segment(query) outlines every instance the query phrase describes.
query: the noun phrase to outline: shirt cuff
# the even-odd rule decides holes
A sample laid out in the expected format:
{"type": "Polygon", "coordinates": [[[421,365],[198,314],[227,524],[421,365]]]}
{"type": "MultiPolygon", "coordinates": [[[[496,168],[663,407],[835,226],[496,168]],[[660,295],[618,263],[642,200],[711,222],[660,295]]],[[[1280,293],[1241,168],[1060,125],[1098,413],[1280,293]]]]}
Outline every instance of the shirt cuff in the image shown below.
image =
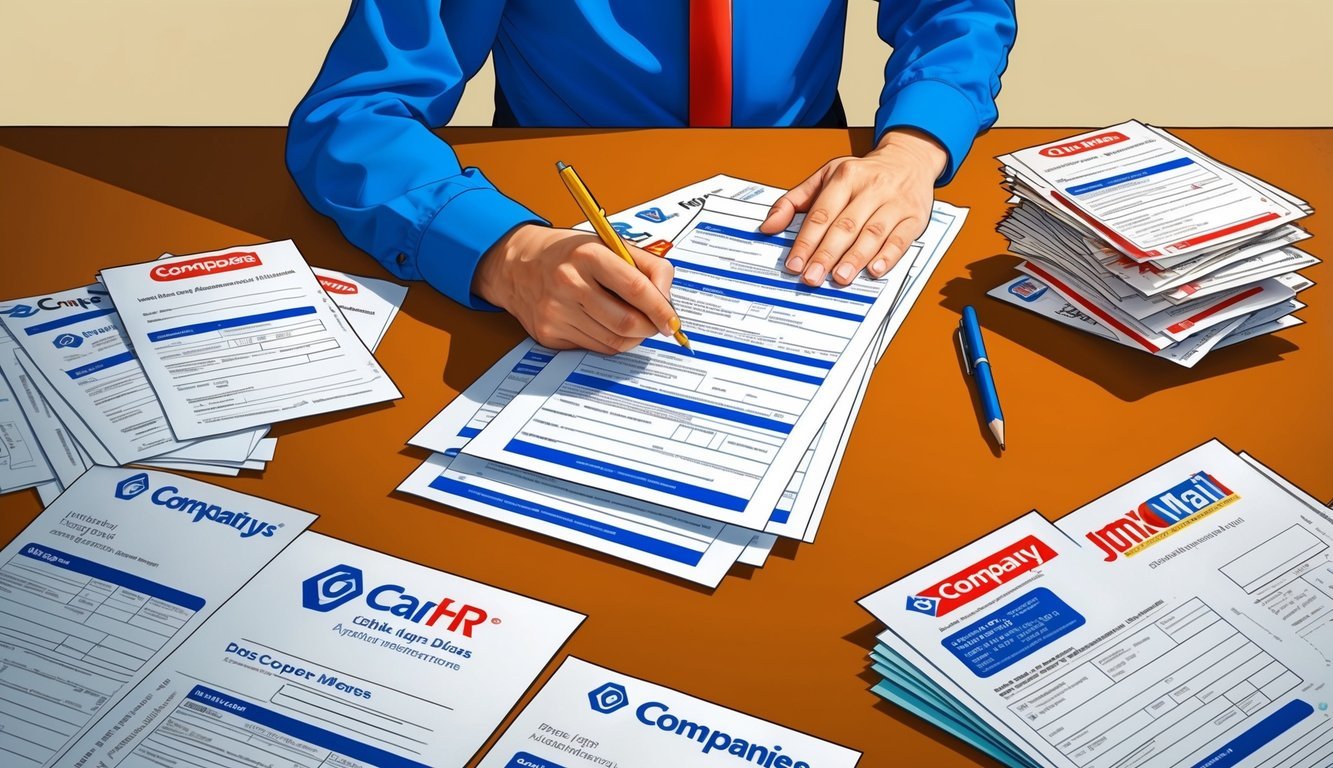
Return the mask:
{"type": "Polygon", "coordinates": [[[482,188],[465,190],[453,198],[437,212],[423,233],[417,253],[417,268],[422,278],[433,287],[463,305],[473,309],[497,310],[494,306],[471,293],[471,288],[475,272],[482,257],[491,247],[516,227],[524,223],[549,224],[545,220],[493,188],[482,188]]]}
{"type": "Polygon", "coordinates": [[[910,127],[927,133],[945,148],[947,157],[945,170],[936,181],[936,186],[943,186],[952,179],[971,147],[981,126],[975,108],[963,93],[948,83],[934,80],[918,80],[905,85],[881,104],[876,116],[875,146],[887,131],[897,127],[910,127]]]}

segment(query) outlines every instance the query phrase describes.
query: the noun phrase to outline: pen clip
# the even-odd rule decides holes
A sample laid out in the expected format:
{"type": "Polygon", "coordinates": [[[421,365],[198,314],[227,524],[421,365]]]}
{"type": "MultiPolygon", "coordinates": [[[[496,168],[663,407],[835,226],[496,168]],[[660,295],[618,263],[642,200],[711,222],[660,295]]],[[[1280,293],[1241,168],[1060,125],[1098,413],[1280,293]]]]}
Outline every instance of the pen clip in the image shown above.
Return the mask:
{"type": "Polygon", "coordinates": [[[973,375],[973,368],[964,337],[964,330],[963,325],[961,322],[955,332],[955,336],[964,365],[967,375],[973,375]]]}

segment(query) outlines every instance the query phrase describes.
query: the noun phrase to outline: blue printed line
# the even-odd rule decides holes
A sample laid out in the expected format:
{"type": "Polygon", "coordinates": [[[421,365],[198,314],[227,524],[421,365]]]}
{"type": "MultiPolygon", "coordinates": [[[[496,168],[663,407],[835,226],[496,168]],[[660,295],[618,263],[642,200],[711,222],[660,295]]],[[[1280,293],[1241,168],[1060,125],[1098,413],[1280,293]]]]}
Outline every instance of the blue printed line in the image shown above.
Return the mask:
{"type": "Polygon", "coordinates": [[[775,523],[783,524],[787,523],[790,518],[791,510],[783,510],[779,508],[775,508],[770,516],[769,521],[775,523]]]}
{"type": "Polygon", "coordinates": [[[205,599],[189,594],[171,587],[42,545],[30,543],[20,550],[19,554],[49,565],[113,584],[197,612],[205,606],[205,599]]]}
{"type": "Polygon", "coordinates": [[[732,271],[681,260],[669,258],[673,265],[678,268],[755,284],[785,289],[799,293],[826,296],[861,303],[872,304],[876,301],[875,297],[860,295],[847,290],[822,286],[810,286],[795,280],[789,281],[732,271]]]}
{"type": "Polygon", "coordinates": [[[317,311],[314,306],[304,306],[209,322],[152,332],[147,335],[150,342],[156,342],[217,331],[236,327],[313,314],[317,311]]]}
{"type": "Polygon", "coordinates": [[[689,335],[690,339],[715,346],[747,352],[757,355],[824,369],[831,369],[835,362],[773,349],[760,346],[690,331],[689,335]]]}
{"type": "Polygon", "coordinates": [[[195,685],[186,698],[248,721],[270,728],[300,741],[323,748],[363,763],[384,768],[430,768],[425,765],[301,721],[222,692],[200,685],[195,685]]]}
{"type": "Polygon", "coordinates": [[[767,304],[860,323],[865,316],[839,310],[830,309],[811,304],[765,296],[676,278],[673,282],[673,288],[686,288],[706,293],[767,304]]]}
{"type": "Polygon", "coordinates": [[[553,356],[533,351],[528,351],[522,359],[534,362],[546,363],[553,359],[553,356]]]}
{"type": "Polygon", "coordinates": [[[1192,768],[1232,768],[1294,726],[1314,713],[1313,706],[1301,700],[1292,700],[1196,764],[1192,768]]]}
{"type": "Polygon", "coordinates": [[[601,476],[626,482],[732,511],[744,511],[748,503],[748,499],[618,466],[551,448],[512,438],[504,449],[509,452],[577,469],[601,476]]]}
{"type": "Polygon", "coordinates": [[[477,488],[464,482],[440,475],[429,483],[430,487],[455,496],[476,501],[508,512],[555,525],[670,560],[692,566],[696,565],[701,561],[703,553],[689,548],[609,525],[547,506],[489,490],[477,488]]]}
{"type": "Polygon", "coordinates": [[[519,364],[512,369],[512,372],[530,375],[538,375],[543,369],[542,367],[538,367],[519,364]]]}
{"type": "Polygon", "coordinates": [[[33,336],[38,334],[112,314],[117,311],[113,308],[107,308],[80,313],[27,327],[23,330],[27,336],[33,336]]]}
{"type": "Polygon", "coordinates": [[[790,247],[794,241],[794,238],[787,238],[775,235],[770,235],[755,231],[748,231],[722,225],[705,222],[701,222],[696,226],[697,230],[729,236],[754,242],[759,242],[786,247],[790,247]]]}
{"type": "Polygon", "coordinates": [[[67,376],[71,379],[75,380],[102,370],[133,361],[136,359],[132,352],[125,352],[66,371],[67,376]]]}
{"type": "Polygon", "coordinates": [[[800,382],[817,385],[823,384],[824,378],[800,373],[697,350],[688,351],[676,344],[650,338],[642,341],[642,346],[661,351],[678,354],[700,360],[715,362],[730,366],[800,382]]]}
{"type": "Polygon", "coordinates": [[[1185,157],[1137,170],[1080,185],[1066,188],[1066,192],[1072,195],[1079,195],[1107,188],[1149,176],[1194,164],[1191,158],[1185,157]]]}
{"type": "Polygon", "coordinates": [[[788,435],[793,427],[783,422],[739,411],[627,385],[577,372],[567,376],[566,383],[579,385],[669,407],[692,412],[788,435]]]}
{"type": "Polygon", "coordinates": [[[481,430],[477,428],[465,427],[459,431],[457,436],[470,439],[480,434],[481,430]]]}

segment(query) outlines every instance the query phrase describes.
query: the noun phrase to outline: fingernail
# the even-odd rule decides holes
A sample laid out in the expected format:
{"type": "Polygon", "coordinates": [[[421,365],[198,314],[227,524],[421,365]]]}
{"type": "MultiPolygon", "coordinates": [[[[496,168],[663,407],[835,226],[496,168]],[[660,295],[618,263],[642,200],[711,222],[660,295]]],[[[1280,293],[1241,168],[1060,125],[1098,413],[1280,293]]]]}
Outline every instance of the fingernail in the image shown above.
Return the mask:
{"type": "Polygon", "coordinates": [[[887,266],[885,261],[882,259],[877,259],[872,263],[870,268],[871,272],[877,275],[881,274],[885,271],[887,266]]]}
{"type": "Polygon", "coordinates": [[[854,276],[855,272],[852,266],[848,264],[842,264],[835,270],[835,274],[838,280],[844,283],[850,282],[854,276]]]}
{"type": "Polygon", "coordinates": [[[809,267],[804,276],[806,281],[811,284],[816,284],[822,281],[825,275],[825,269],[822,264],[815,263],[809,267]]]}
{"type": "Polygon", "coordinates": [[[787,269],[793,272],[800,272],[804,266],[804,261],[799,257],[793,257],[787,261],[786,266],[787,269]]]}

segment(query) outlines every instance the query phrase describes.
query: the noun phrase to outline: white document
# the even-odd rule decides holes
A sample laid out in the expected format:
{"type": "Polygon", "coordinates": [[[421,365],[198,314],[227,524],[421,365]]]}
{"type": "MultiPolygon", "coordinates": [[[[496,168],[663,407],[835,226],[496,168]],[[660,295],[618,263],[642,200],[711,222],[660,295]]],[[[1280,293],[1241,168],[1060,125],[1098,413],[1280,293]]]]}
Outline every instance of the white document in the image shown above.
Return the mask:
{"type": "Polygon", "coordinates": [[[1249,238],[1307,215],[1300,202],[1222,164],[1168,135],[1133,120],[1121,124],[1003,155],[999,159],[1039,196],[1040,200],[1074,218],[1118,250],[1136,261],[1185,256],[1249,238]]]}
{"type": "Polygon", "coordinates": [[[312,521],[314,515],[207,484],[167,474],[99,467],[89,470],[0,553],[0,687],[6,704],[0,710],[0,765],[47,765],[98,716],[111,706],[312,521]]]}
{"type": "Polygon", "coordinates": [[[459,454],[460,450],[556,353],[528,339],[502,358],[423,429],[411,442],[438,451],[401,484],[398,490],[582,546],[715,588],[756,532],[486,460],[459,454]]]}
{"type": "Polygon", "coordinates": [[[1095,768],[1161,765],[1316,767],[1333,760],[1333,724],[1328,708],[1333,670],[1333,522],[1213,440],[1050,525],[1036,513],[1020,519],[861,601],[910,651],[920,655],[919,669],[951,686],[1025,750],[1050,765],[1095,768]]]}
{"type": "Polygon", "coordinates": [[[289,240],[102,270],[102,278],[119,308],[122,321],[177,437],[184,441],[399,398],[399,393],[289,240]]]}
{"type": "MultiPolygon", "coordinates": [[[[806,287],[781,267],[795,230],[773,237],[756,232],[768,207],[711,196],[670,251],[676,274],[672,298],[696,350],[692,356],[666,338],[650,338],[633,351],[611,357],[582,352],[561,353],[462,452],[754,529],[763,529],[811,441],[869,348],[907,274],[905,260],[881,281],[860,277],[849,287],[806,287]]],[[[962,216],[932,217],[931,226],[957,232],[962,216]]]]}
{"type": "Polygon", "coordinates": [[[70,486],[89,466],[82,456],[75,439],[64,426],[21,363],[17,344],[7,330],[0,328],[0,373],[10,385],[25,416],[35,438],[61,489],[70,486]]]}
{"type": "Polygon", "coordinates": [[[239,432],[192,444],[179,442],[174,437],[155,394],[129,344],[115,308],[102,285],[96,285],[17,300],[16,307],[27,307],[32,314],[4,316],[4,322],[37,370],[69,408],[65,410],[56,405],[68,427],[75,420],[82,422],[110,456],[112,465],[121,465],[156,456],[190,461],[243,460],[258,437],[254,432],[239,432]]]}
{"type": "MultiPolygon", "coordinates": [[[[0,494],[23,489],[53,480],[54,475],[24,414],[18,398],[0,370],[0,494]]],[[[8,353],[5,345],[0,344],[0,354],[8,353]]]]}
{"type": "Polygon", "coordinates": [[[480,768],[558,768],[593,765],[644,768],[682,768],[726,765],[777,768],[849,768],[857,764],[861,753],[803,733],[668,688],[569,656],[480,763],[480,768]]]}
{"type": "Polygon", "coordinates": [[[311,267],[313,272],[322,288],[331,296],[356,334],[366,345],[371,352],[375,351],[399,310],[408,290],[406,286],[384,280],[356,275],[319,267],[311,267]]]}
{"type": "Polygon", "coordinates": [[[306,533],[263,570],[76,744],[59,765],[158,768],[163,765],[319,766],[411,768],[464,766],[585,617],[561,608],[314,533],[306,533]]]}

